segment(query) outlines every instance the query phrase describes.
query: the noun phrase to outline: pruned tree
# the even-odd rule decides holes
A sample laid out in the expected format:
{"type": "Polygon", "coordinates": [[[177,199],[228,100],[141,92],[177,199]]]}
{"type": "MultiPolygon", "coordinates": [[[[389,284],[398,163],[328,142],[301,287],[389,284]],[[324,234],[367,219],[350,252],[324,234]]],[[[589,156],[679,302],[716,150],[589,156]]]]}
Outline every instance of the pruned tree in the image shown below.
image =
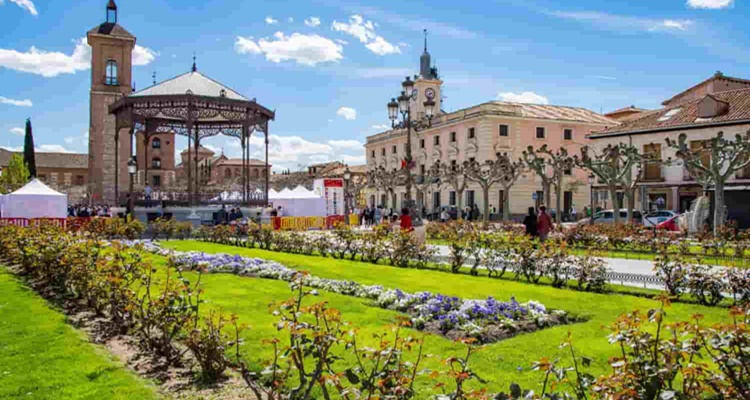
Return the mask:
{"type": "Polygon", "coordinates": [[[380,166],[367,172],[367,181],[369,186],[375,188],[376,190],[384,192],[391,195],[391,201],[394,208],[396,208],[397,199],[396,198],[395,188],[402,183],[404,175],[403,170],[395,169],[389,172],[384,166],[380,166]]]}
{"type": "Polygon", "coordinates": [[[545,200],[545,205],[549,208],[551,204],[551,187],[555,185],[556,193],[556,222],[560,224],[562,216],[562,194],[564,181],[565,171],[572,170],[576,164],[574,158],[569,155],[566,148],[562,147],[554,151],[550,150],[546,144],[535,150],[531,145],[522,154],[525,166],[541,178],[542,182],[545,200]]]}
{"type": "Polygon", "coordinates": [[[422,207],[426,207],[424,203],[427,203],[427,193],[436,187],[438,188],[441,186],[440,175],[440,170],[438,164],[434,164],[428,169],[426,169],[424,173],[416,177],[414,184],[417,191],[417,198],[421,197],[423,201],[422,207]]]}
{"type": "Polygon", "coordinates": [[[588,146],[581,147],[581,155],[575,157],[575,163],[578,167],[590,171],[601,182],[606,185],[613,203],[615,225],[620,222],[619,210],[622,206],[617,199],[617,188],[622,186],[628,201],[628,222],[632,222],[636,188],[640,174],[640,169],[644,158],[633,145],[622,143],[616,145],[608,145],[599,153],[588,146]]]}
{"type": "Polygon", "coordinates": [[[507,155],[500,156],[506,160],[502,162],[505,163],[504,172],[500,181],[500,184],[503,189],[503,221],[508,221],[510,218],[510,190],[517,180],[524,172],[524,162],[519,159],[513,163],[507,155]]]}
{"type": "Polygon", "coordinates": [[[0,174],[0,194],[5,194],[10,193],[24,186],[28,181],[30,177],[30,173],[22,155],[15,153],[13,153],[8,163],[8,166],[2,170],[2,174],[0,174]]]}
{"type": "Polygon", "coordinates": [[[454,190],[457,197],[457,207],[459,220],[461,217],[461,212],[463,204],[463,194],[467,187],[469,181],[465,173],[463,165],[459,164],[452,165],[439,162],[437,167],[439,170],[440,181],[454,190]]]}
{"type": "Polygon", "coordinates": [[[714,235],[718,229],[725,224],[727,217],[724,195],[726,182],[738,171],[750,166],[750,130],[744,135],[737,134],[734,140],[728,140],[724,138],[724,134],[720,130],[715,137],[703,141],[700,146],[691,147],[686,134],[681,134],[676,142],[667,138],[667,145],[676,151],[676,155],[690,174],[706,186],[713,185],[715,193],[714,198],[714,235]]]}
{"type": "Polygon", "coordinates": [[[476,161],[466,161],[463,166],[466,177],[469,181],[477,183],[482,188],[483,202],[483,221],[486,222],[489,220],[489,191],[492,186],[510,178],[509,171],[513,168],[513,164],[507,156],[502,155],[496,160],[486,160],[483,164],[476,161]]]}
{"type": "Polygon", "coordinates": [[[356,206],[362,192],[368,185],[368,181],[366,175],[355,175],[353,173],[347,185],[347,195],[351,200],[352,206],[356,206]]]}

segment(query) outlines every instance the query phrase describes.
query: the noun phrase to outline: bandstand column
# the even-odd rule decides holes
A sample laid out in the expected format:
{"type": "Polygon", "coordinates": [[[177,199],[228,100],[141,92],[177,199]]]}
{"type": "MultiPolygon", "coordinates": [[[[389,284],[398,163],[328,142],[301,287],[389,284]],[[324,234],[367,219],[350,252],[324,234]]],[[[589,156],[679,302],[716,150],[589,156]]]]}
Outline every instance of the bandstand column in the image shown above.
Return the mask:
{"type": "Polygon", "coordinates": [[[242,195],[243,203],[247,203],[247,184],[248,178],[247,173],[246,146],[247,141],[246,139],[247,129],[247,125],[243,124],[241,136],[242,162],[242,195]]]}
{"type": "Polygon", "coordinates": [[[270,122],[266,121],[265,128],[265,186],[264,190],[265,194],[265,199],[268,206],[269,203],[269,189],[270,171],[268,161],[269,134],[269,123],[270,122]]]}
{"type": "Polygon", "coordinates": [[[194,182],[193,186],[194,190],[194,204],[199,204],[200,202],[199,186],[198,177],[198,153],[200,144],[199,133],[199,125],[196,123],[194,127],[194,150],[195,150],[193,155],[194,159],[194,166],[193,164],[194,172],[194,182]]]}
{"type": "Polygon", "coordinates": [[[114,186],[115,190],[114,199],[114,205],[117,206],[119,205],[119,154],[120,150],[119,145],[119,118],[116,114],[116,121],[115,126],[116,126],[114,138],[115,142],[115,179],[114,186]]]}

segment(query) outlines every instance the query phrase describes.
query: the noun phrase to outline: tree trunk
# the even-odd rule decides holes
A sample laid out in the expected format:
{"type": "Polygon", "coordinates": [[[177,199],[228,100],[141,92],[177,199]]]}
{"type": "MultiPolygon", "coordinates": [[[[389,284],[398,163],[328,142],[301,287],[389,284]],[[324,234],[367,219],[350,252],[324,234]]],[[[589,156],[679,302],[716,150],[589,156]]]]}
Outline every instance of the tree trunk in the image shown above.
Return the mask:
{"type": "Polygon", "coordinates": [[[614,224],[616,225],[620,223],[619,209],[619,205],[617,199],[617,190],[616,186],[610,184],[609,188],[610,196],[612,200],[614,224]]]}
{"type": "Polygon", "coordinates": [[[625,193],[627,200],[627,224],[633,224],[634,220],[633,212],[635,208],[635,188],[626,189],[625,193]]]}
{"type": "Polygon", "coordinates": [[[715,185],[714,200],[714,223],[713,230],[714,236],[718,234],[719,229],[725,224],[726,218],[726,213],[724,199],[724,183],[716,181],[715,185]]]}
{"type": "Polygon", "coordinates": [[[463,202],[463,196],[464,190],[460,191],[456,190],[457,199],[457,219],[459,220],[463,220],[462,216],[463,206],[462,208],[463,202]]]}
{"type": "Polygon", "coordinates": [[[489,205],[488,201],[489,193],[489,188],[488,186],[484,186],[482,187],[483,197],[483,207],[484,211],[483,220],[485,223],[489,221],[489,205]]]}
{"type": "Polygon", "coordinates": [[[557,210],[556,215],[556,221],[558,225],[560,225],[562,221],[562,217],[563,211],[561,208],[562,204],[562,184],[563,178],[561,177],[557,183],[556,186],[556,206],[557,210]]]}
{"type": "Polygon", "coordinates": [[[544,204],[548,210],[548,212],[551,207],[551,181],[550,183],[547,179],[543,180],[544,204]]]}
{"type": "Polygon", "coordinates": [[[510,200],[509,191],[510,187],[504,187],[503,194],[503,221],[508,221],[510,218],[510,205],[509,198],[510,200]]]}
{"type": "Polygon", "coordinates": [[[396,212],[400,215],[397,204],[397,193],[396,195],[395,191],[391,191],[391,208],[392,208],[394,212],[396,212]]]}

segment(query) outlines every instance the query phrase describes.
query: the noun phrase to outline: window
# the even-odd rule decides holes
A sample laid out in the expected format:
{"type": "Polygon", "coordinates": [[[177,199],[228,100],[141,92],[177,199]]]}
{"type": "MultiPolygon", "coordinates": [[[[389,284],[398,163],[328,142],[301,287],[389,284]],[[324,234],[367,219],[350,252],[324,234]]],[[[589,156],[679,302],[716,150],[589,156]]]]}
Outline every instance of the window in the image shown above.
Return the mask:
{"type": "Polygon", "coordinates": [[[499,136],[504,137],[508,137],[509,135],[509,126],[507,125],[502,124],[500,125],[499,126],[499,136]]]}
{"type": "Polygon", "coordinates": [[[441,206],[441,194],[438,190],[437,192],[433,192],[433,210],[439,210],[441,206]]]}
{"type": "Polygon", "coordinates": [[[227,168],[224,173],[225,178],[231,178],[232,176],[232,172],[231,170],[227,168]]]}
{"type": "Polygon", "coordinates": [[[258,169],[254,169],[253,171],[253,175],[256,179],[257,178],[260,176],[260,170],[258,169]]]}
{"type": "Polygon", "coordinates": [[[425,141],[424,139],[420,139],[419,144],[420,148],[425,148],[425,141]]]}
{"type": "Polygon", "coordinates": [[[153,158],[152,161],[151,165],[153,169],[160,169],[161,167],[161,162],[160,158],[153,158]]]}
{"type": "Polygon", "coordinates": [[[572,175],[572,168],[566,168],[564,171],[564,175],[572,175]]]}
{"type": "Polygon", "coordinates": [[[456,132],[451,132],[450,135],[450,141],[453,142],[451,143],[456,142],[456,132]]]}
{"type": "Polygon", "coordinates": [[[545,128],[543,127],[537,127],[536,130],[536,138],[539,139],[544,139],[545,137],[545,128]]]}
{"type": "Polygon", "coordinates": [[[397,147],[398,146],[394,145],[392,147],[392,154],[396,154],[397,152],[397,147]]]}
{"type": "Polygon", "coordinates": [[[117,62],[113,60],[108,60],[106,64],[105,79],[105,85],[112,86],[119,86],[118,79],[118,69],[117,62]]]}
{"type": "Polygon", "coordinates": [[[155,149],[160,149],[161,147],[161,142],[159,138],[154,138],[152,141],[152,148],[155,149]]]}
{"type": "Polygon", "coordinates": [[[386,150],[387,149],[383,148],[381,150],[381,155],[384,156],[386,155],[386,150]]]}
{"type": "Polygon", "coordinates": [[[573,130],[571,129],[564,129],[564,135],[563,139],[566,140],[572,140],[573,138],[573,130]]]}
{"type": "Polygon", "coordinates": [[[473,190],[469,190],[466,192],[467,196],[467,206],[469,207],[473,207],[475,204],[475,191],[473,190]]]}
{"type": "Polygon", "coordinates": [[[375,150],[371,150],[371,158],[375,158],[375,150]]]}
{"type": "Polygon", "coordinates": [[[161,176],[159,175],[153,175],[152,178],[152,186],[156,187],[160,187],[161,185],[161,176]]]}
{"type": "Polygon", "coordinates": [[[451,168],[452,170],[456,170],[457,168],[457,161],[455,160],[451,160],[451,168]]]}
{"type": "Polygon", "coordinates": [[[645,158],[644,164],[642,171],[643,175],[642,179],[648,181],[657,181],[662,179],[662,167],[661,162],[662,158],[661,153],[661,144],[657,143],[645,144],[643,150],[645,158]]]}
{"type": "Polygon", "coordinates": [[[474,139],[475,137],[475,128],[471,127],[473,128],[469,128],[468,133],[468,138],[470,139],[474,139]]]}
{"type": "Polygon", "coordinates": [[[571,212],[573,205],[573,192],[571,191],[565,191],[563,194],[563,215],[571,212]]]}
{"type": "Polygon", "coordinates": [[[420,167],[420,175],[424,176],[426,172],[426,169],[424,164],[421,164],[420,167]]]}
{"type": "Polygon", "coordinates": [[[454,206],[456,205],[456,192],[454,191],[450,191],[449,194],[449,205],[454,206]]]}
{"type": "Polygon", "coordinates": [[[435,135],[433,141],[435,146],[436,145],[440,145],[440,137],[439,135],[435,135]]]}
{"type": "Polygon", "coordinates": [[[544,204],[544,192],[542,191],[536,191],[536,199],[535,204],[537,208],[543,204],[544,204]]]}
{"type": "Polygon", "coordinates": [[[81,186],[85,184],[84,180],[84,176],[82,175],[77,175],[75,179],[75,185],[81,186]]]}
{"type": "Polygon", "coordinates": [[[470,159],[469,157],[469,162],[472,163],[473,163],[477,160],[473,157],[471,157],[470,159]]]}

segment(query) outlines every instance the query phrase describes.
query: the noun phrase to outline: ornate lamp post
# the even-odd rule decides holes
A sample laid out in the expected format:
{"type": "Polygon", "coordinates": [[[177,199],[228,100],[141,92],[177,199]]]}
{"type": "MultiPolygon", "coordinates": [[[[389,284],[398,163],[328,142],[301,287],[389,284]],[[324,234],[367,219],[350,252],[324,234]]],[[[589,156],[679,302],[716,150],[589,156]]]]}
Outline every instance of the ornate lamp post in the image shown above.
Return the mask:
{"type": "Polygon", "coordinates": [[[592,173],[588,176],[588,180],[590,187],[590,222],[589,220],[590,225],[594,225],[594,216],[595,212],[594,205],[594,190],[593,185],[595,182],[595,177],[592,173]]]}
{"type": "Polygon", "coordinates": [[[134,182],[135,176],[137,172],[137,164],[135,160],[135,155],[127,163],[128,172],[130,177],[129,186],[129,191],[128,208],[130,213],[133,213],[134,209],[134,192],[133,194],[134,182]]]}
{"type": "Polygon", "coordinates": [[[349,197],[350,199],[349,192],[349,182],[351,178],[351,173],[347,165],[345,168],[344,177],[344,208],[345,222],[348,226],[350,224],[349,215],[349,197]]]}
{"type": "MultiPolygon", "coordinates": [[[[426,121],[418,120],[412,120],[411,113],[410,101],[414,95],[414,82],[407,76],[405,80],[402,84],[403,90],[398,98],[392,98],[387,107],[390,120],[391,119],[393,128],[406,129],[406,134],[407,140],[406,149],[405,166],[404,171],[406,175],[406,187],[405,202],[412,218],[417,217],[411,195],[411,191],[413,184],[413,177],[410,170],[414,167],[413,163],[411,139],[411,130],[418,132],[431,127],[431,121],[434,115],[434,109],[435,103],[431,98],[424,102],[426,121]],[[397,122],[399,112],[401,115],[401,121],[397,122]]],[[[417,223],[421,223],[420,219],[416,218],[417,223]]]]}

